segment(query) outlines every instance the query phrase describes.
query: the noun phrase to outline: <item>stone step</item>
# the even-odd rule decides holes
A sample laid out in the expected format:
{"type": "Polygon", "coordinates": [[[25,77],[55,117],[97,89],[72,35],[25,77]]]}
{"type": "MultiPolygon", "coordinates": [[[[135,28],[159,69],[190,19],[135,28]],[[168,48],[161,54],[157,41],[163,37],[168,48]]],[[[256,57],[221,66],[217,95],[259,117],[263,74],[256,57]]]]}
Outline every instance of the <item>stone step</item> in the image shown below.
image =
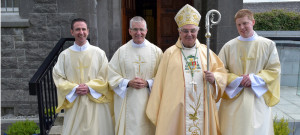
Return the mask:
{"type": "Polygon", "coordinates": [[[64,113],[59,113],[56,119],[55,118],[54,126],[56,126],[63,125],[64,117],[64,113]]]}
{"type": "Polygon", "coordinates": [[[48,135],[61,135],[62,133],[62,129],[64,118],[64,113],[59,113],[56,119],[55,120],[54,125],[52,126],[48,135]]]}
{"type": "Polygon", "coordinates": [[[62,125],[58,126],[52,126],[48,135],[61,135],[62,133],[62,125]]]}

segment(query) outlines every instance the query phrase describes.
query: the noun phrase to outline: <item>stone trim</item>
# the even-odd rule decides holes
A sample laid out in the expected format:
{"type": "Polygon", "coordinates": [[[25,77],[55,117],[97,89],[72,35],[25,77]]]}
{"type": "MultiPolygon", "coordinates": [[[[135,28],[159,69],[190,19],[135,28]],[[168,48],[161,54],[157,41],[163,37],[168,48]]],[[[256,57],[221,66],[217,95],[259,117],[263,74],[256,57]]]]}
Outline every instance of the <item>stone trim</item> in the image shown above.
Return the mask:
{"type": "Polygon", "coordinates": [[[258,35],[265,37],[300,37],[300,31],[256,31],[258,35]]]}
{"type": "Polygon", "coordinates": [[[28,19],[22,19],[19,15],[19,13],[2,13],[1,16],[1,27],[4,28],[13,28],[24,27],[28,27],[30,26],[29,21],[28,19]]]}

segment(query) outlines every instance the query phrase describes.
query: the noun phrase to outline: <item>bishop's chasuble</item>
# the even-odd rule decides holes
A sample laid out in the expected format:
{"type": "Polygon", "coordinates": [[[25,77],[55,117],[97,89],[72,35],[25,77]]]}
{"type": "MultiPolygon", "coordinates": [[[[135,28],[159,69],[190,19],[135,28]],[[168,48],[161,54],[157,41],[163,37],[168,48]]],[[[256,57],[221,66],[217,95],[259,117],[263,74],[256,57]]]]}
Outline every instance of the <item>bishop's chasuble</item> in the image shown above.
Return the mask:
{"type": "Polygon", "coordinates": [[[274,42],[268,39],[259,36],[255,33],[251,38],[243,38],[240,36],[231,40],[224,45],[219,54],[219,56],[228,71],[228,85],[220,105],[219,112],[221,132],[224,135],[274,135],[271,108],[271,107],[277,104],[280,98],[280,63],[276,47],[274,42]],[[242,79],[240,76],[249,74],[251,82],[251,87],[245,87],[239,86],[242,79]]]}
{"type": "Polygon", "coordinates": [[[167,49],[163,55],[162,59],[157,72],[148,103],[146,112],[148,117],[156,126],[156,135],[208,135],[208,129],[211,135],[220,135],[219,123],[218,118],[218,113],[216,103],[221,97],[226,85],[226,71],[220,59],[210,50],[210,67],[209,71],[213,72],[215,77],[215,85],[210,85],[209,106],[209,118],[208,118],[206,82],[203,71],[207,71],[207,48],[197,40],[194,48],[186,48],[182,47],[181,40],[179,39],[176,44],[167,49]],[[208,127],[208,121],[209,123],[209,130],[208,127]]]}
{"type": "Polygon", "coordinates": [[[58,105],[56,112],[59,113],[61,109],[65,110],[63,129],[63,135],[112,135],[114,134],[112,117],[111,112],[112,106],[111,108],[110,102],[112,102],[112,92],[108,90],[107,75],[107,68],[108,62],[104,51],[97,47],[90,45],[87,40],[87,43],[82,47],[77,46],[76,44],[63,51],[59,56],[58,60],[56,64],[53,69],[53,78],[55,83],[57,87],[58,105]],[[89,87],[90,91],[87,95],[80,96],[75,93],[75,90],[79,84],[84,83],[89,87]],[[69,95],[72,98],[68,98],[69,95]]]}
{"type": "Polygon", "coordinates": [[[145,111],[148,100],[149,94],[149,88],[136,89],[129,87],[126,83],[124,90],[120,93],[115,89],[119,89],[118,87],[127,80],[127,82],[135,78],[135,77],[139,77],[145,80],[153,79],[155,77],[162,53],[161,49],[156,46],[148,41],[146,39],[143,44],[139,45],[133,43],[133,39],[128,42],[117,50],[109,63],[109,67],[108,76],[109,85],[113,88],[115,92],[114,97],[114,111],[116,123],[115,127],[115,131],[116,135],[154,135],[155,131],[155,127],[147,117],[145,111]]]}

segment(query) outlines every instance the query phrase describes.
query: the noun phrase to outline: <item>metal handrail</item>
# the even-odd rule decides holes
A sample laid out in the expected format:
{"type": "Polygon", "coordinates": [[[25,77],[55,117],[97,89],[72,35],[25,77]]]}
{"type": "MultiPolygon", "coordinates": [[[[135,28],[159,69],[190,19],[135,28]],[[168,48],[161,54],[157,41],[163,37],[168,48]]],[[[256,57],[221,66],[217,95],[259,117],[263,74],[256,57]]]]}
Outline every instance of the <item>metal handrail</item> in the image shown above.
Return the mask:
{"type": "Polygon", "coordinates": [[[75,41],[75,39],[73,38],[61,38],[53,49],[49,54],[33,76],[29,82],[29,94],[32,95],[37,95],[38,103],[39,116],[40,134],[43,135],[47,135],[52,126],[57,116],[55,112],[58,103],[57,100],[57,91],[52,76],[52,70],[57,60],[60,53],[64,50],[64,46],[66,41],[75,41]]]}

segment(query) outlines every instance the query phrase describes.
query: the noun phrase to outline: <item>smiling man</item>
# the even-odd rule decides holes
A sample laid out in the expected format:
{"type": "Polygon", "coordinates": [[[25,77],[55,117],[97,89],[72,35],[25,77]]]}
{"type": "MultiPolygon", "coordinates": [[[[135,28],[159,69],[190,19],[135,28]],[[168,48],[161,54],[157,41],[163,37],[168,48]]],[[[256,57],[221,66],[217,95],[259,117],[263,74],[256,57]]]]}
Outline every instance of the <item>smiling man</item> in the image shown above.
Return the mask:
{"type": "Polygon", "coordinates": [[[218,122],[216,103],[220,98],[226,86],[226,71],[220,59],[210,50],[210,68],[207,72],[207,50],[206,46],[198,41],[197,37],[199,29],[198,25],[201,17],[198,11],[193,7],[187,4],[182,8],[180,10],[175,17],[175,20],[178,26],[179,38],[175,45],[172,46],[166,50],[162,58],[153,86],[146,112],[151,121],[156,125],[156,135],[208,135],[208,131],[212,135],[219,135],[220,133],[218,122]],[[208,115],[208,107],[206,91],[206,87],[210,87],[211,93],[209,101],[209,118],[208,115]],[[210,84],[210,86],[205,85],[207,80],[210,84]],[[208,130],[208,120],[210,128],[208,130]]]}
{"type": "Polygon", "coordinates": [[[73,45],[65,50],[60,54],[57,62],[53,69],[53,77],[57,90],[58,106],[56,112],[59,113],[63,108],[65,112],[62,133],[62,135],[114,135],[112,116],[110,111],[111,107],[110,107],[112,100],[112,92],[108,90],[107,75],[107,71],[108,61],[106,57],[105,52],[98,47],[89,44],[87,39],[89,31],[86,20],[80,18],[72,20],[71,27],[71,33],[75,40],[74,45],[73,45]]]}
{"type": "Polygon", "coordinates": [[[219,110],[220,124],[222,135],[274,135],[272,116],[271,111],[271,107],[277,104],[280,98],[280,63],[275,43],[273,41],[257,35],[253,28],[255,22],[252,11],[245,9],[241,9],[236,13],[235,18],[236,27],[240,36],[237,37],[231,40],[224,45],[219,54],[220,59],[222,60],[228,72],[228,85],[226,88],[225,93],[221,102],[219,110]]]}
{"type": "Polygon", "coordinates": [[[109,63],[108,79],[111,87],[114,91],[114,110],[116,123],[115,127],[115,131],[116,135],[154,135],[155,131],[155,127],[154,126],[147,117],[145,111],[148,100],[150,94],[153,81],[156,74],[157,70],[161,57],[162,53],[161,49],[156,46],[145,39],[147,32],[147,26],[146,21],[141,17],[137,16],[130,19],[130,25],[129,34],[131,35],[132,39],[124,45],[119,48],[115,53],[109,63]]]}

